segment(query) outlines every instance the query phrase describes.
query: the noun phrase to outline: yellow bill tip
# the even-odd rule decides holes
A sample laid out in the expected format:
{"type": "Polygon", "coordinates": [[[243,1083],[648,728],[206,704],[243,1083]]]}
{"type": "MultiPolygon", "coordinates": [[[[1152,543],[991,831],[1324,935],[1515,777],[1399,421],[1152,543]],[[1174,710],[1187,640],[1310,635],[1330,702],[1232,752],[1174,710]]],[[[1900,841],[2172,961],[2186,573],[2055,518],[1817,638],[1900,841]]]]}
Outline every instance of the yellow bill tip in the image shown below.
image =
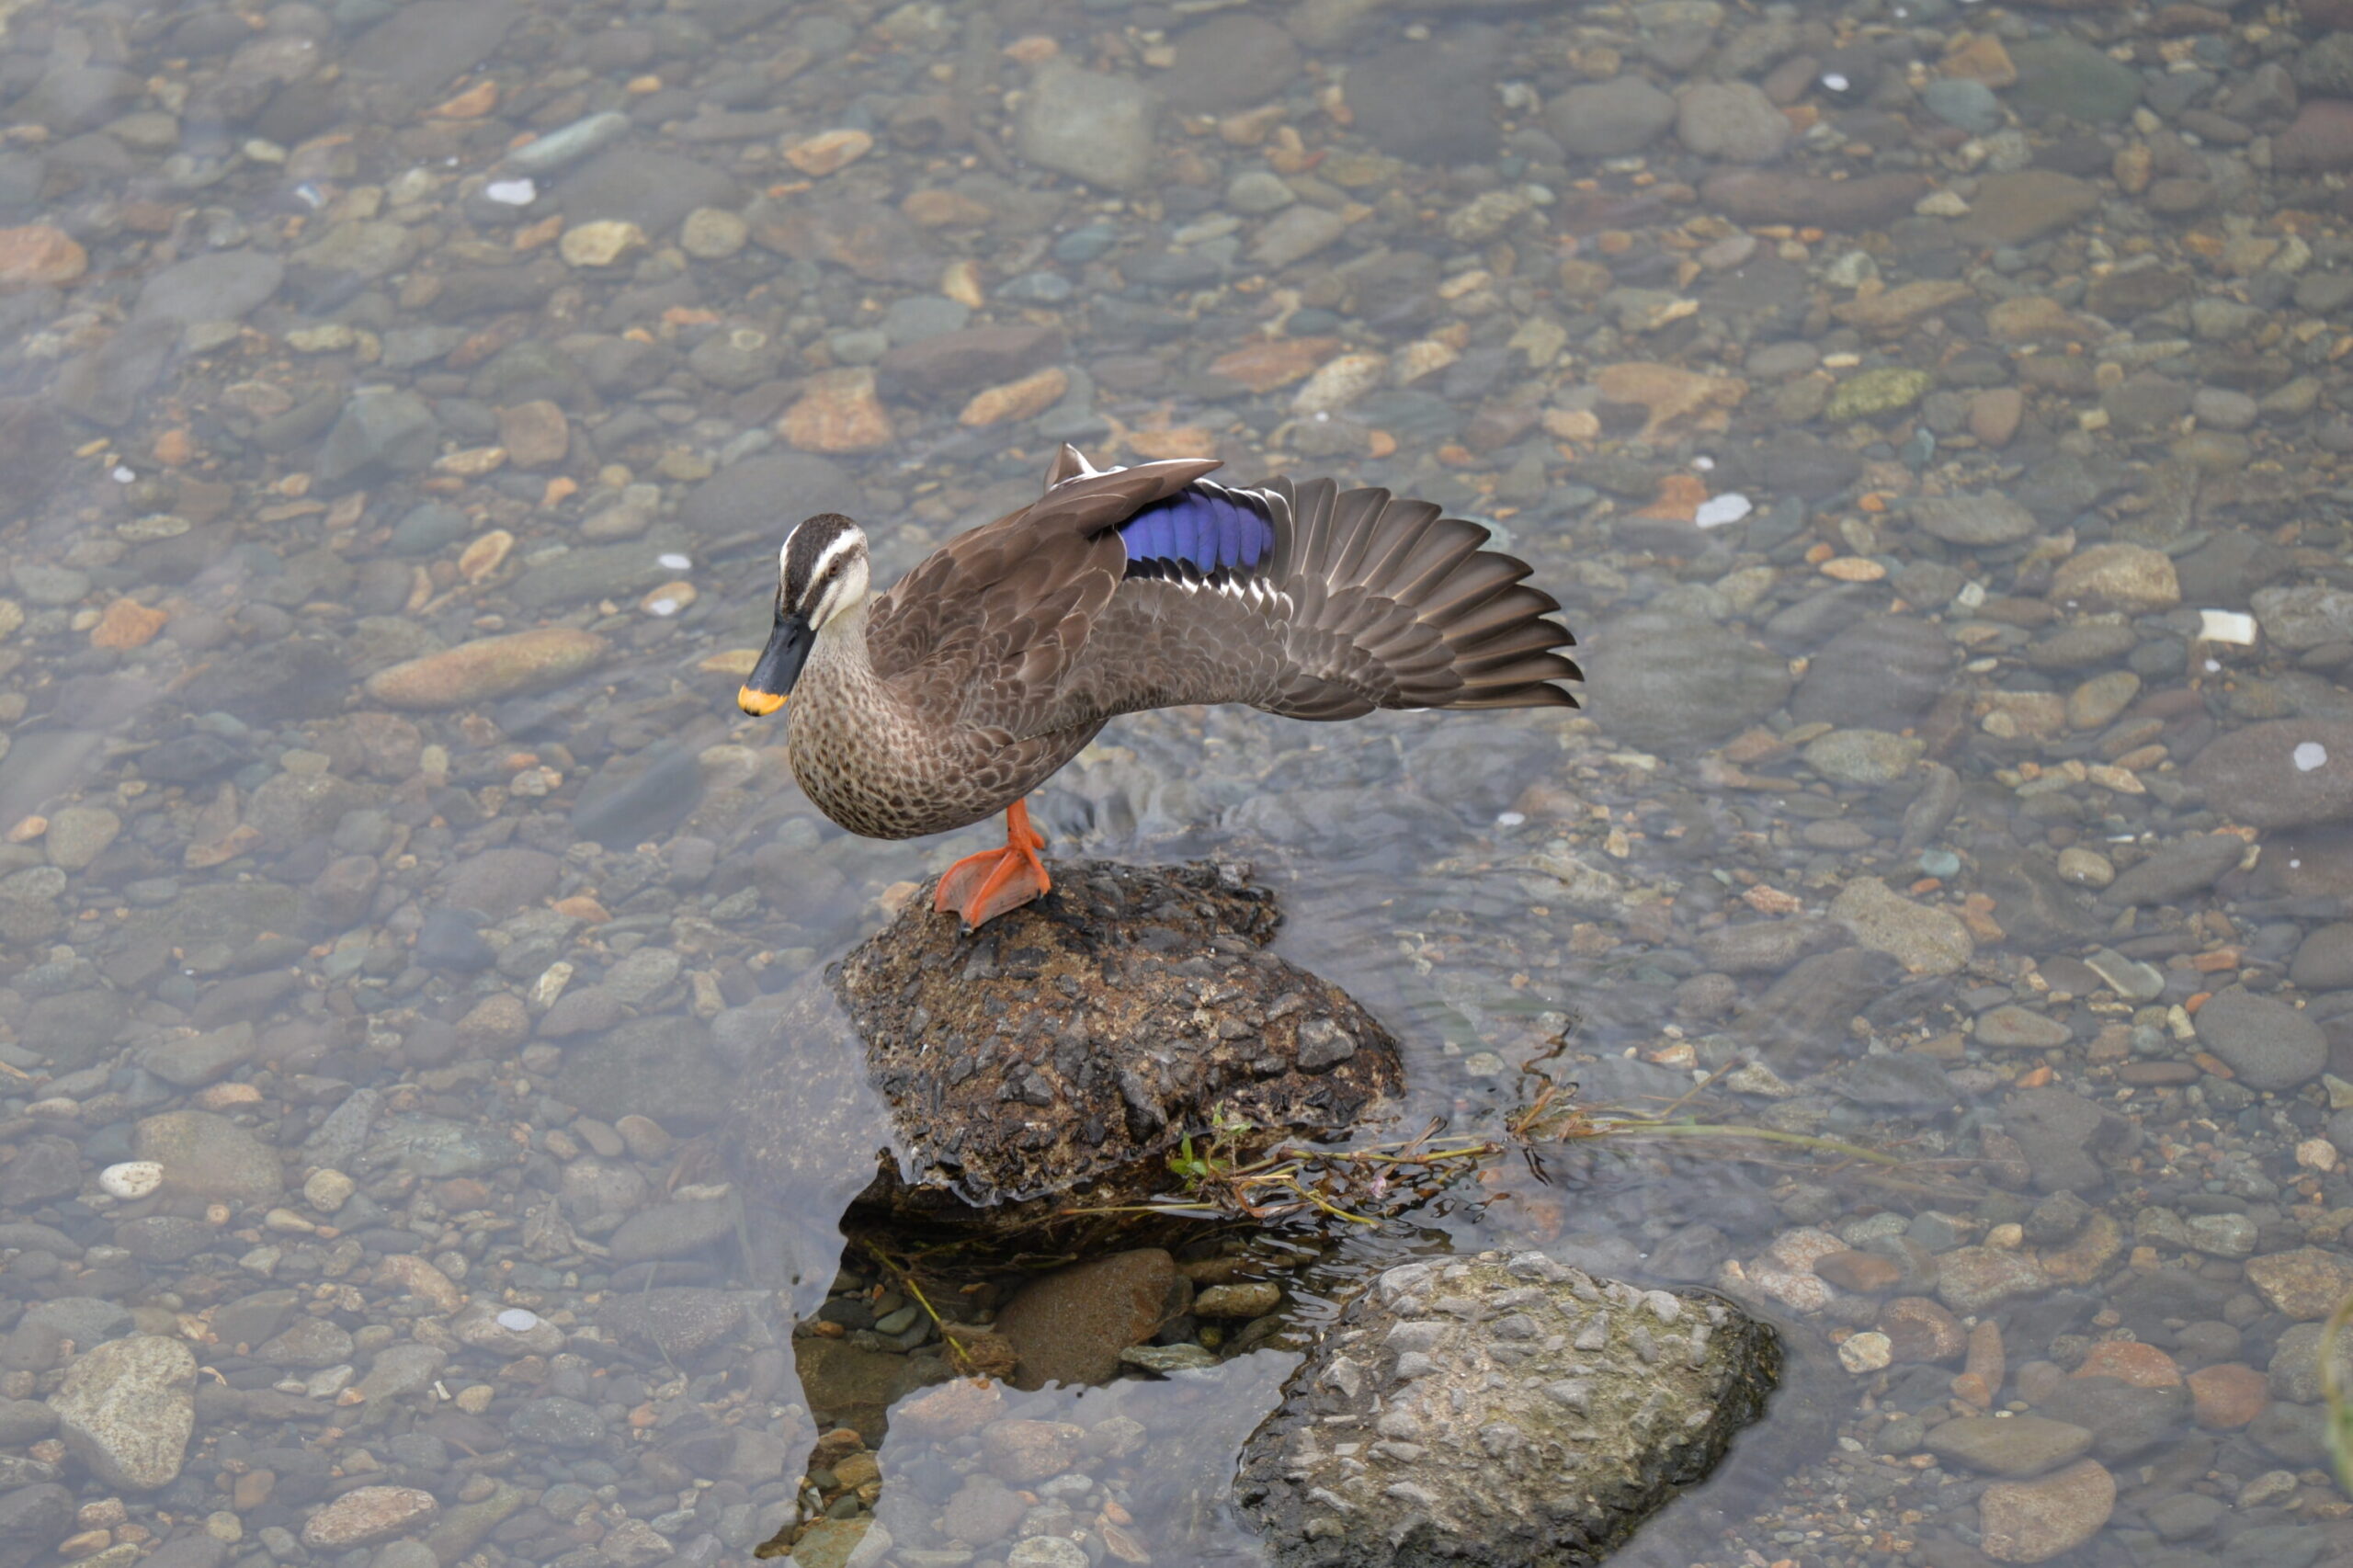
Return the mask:
{"type": "Polygon", "coordinates": [[[788,699],[785,694],[761,692],[745,684],[738,689],[738,706],[745,713],[756,717],[766,717],[784,707],[788,699]]]}

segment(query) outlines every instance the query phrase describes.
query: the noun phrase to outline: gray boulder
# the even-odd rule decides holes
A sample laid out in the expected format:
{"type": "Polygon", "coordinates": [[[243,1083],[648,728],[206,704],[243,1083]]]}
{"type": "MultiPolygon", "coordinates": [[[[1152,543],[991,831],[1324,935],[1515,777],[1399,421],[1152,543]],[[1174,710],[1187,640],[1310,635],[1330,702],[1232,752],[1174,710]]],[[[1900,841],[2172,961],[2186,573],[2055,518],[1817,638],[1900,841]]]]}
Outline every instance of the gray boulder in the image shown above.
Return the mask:
{"type": "Polygon", "coordinates": [[[1677,1492],[1708,1475],[1741,1428],[1757,1418],[1780,1375],[1781,1349],[1774,1332],[1721,1298],[1597,1280],[1537,1252],[1403,1264],[1381,1274],[1293,1375],[1281,1406],[1244,1446],[1236,1497],[1263,1533],[1277,1568],[1398,1568],[1442,1562],[1583,1568],[1605,1557],[1677,1492]]]}

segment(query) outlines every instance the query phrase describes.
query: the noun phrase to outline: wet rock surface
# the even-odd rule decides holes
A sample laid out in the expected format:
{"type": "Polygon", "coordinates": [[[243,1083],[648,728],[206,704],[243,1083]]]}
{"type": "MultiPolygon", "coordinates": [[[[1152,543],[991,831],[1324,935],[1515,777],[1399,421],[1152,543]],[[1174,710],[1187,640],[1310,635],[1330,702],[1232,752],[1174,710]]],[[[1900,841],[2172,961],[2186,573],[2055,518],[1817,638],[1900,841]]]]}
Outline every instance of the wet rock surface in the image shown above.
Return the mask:
{"type": "MultiPolygon", "coordinates": [[[[1137,868],[1105,862],[1048,862],[1054,887],[1045,898],[967,937],[920,892],[888,927],[850,953],[826,981],[850,1021],[904,1155],[880,1175],[867,1199],[904,1214],[950,1216],[998,1226],[1033,1220],[1064,1204],[1111,1205],[1148,1199],[1167,1182],[1165,1157],[1222,1109],[1271,1136],[1339,1134],[1378,1126],[1403,1079],[1394,1040],[1347,994],[1265,950],[1279,922],[1271,895],[1235,867],[1137,868]]],[[[788,1023],[756,1056],[735,1105],[730,1133],[750,1182],[781,1187],[797,1158],[778,1131],[802,1088],[788,1023]]]]}
{"type": "Polygon", "coordinates": [[[1411,1263],[1381,1273],[1294,1376],[1282,1406],[1245,1445],[1238,1494],[1281,1563],[1413,1562],[1450,1559],[1570,1565],[1599,1561],[1675,1492],[1708,1473],[1741,1428],[1756,1418],[1779,1375],[1780,1349],[1772,1331],[1720,1299],[1601,1281],[1540,1254],[1411,1263]]]}

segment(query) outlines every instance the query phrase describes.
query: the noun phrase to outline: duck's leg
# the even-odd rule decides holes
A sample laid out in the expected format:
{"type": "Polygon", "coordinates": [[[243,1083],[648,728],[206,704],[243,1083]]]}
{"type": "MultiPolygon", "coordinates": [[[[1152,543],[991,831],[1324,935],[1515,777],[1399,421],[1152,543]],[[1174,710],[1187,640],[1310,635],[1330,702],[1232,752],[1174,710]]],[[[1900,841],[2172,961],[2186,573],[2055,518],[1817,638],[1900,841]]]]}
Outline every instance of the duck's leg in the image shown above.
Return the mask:
{"type": "Polygon", "coordinates": [[[936,912],[957,911],[968,934],[999,915],[1040,897],[1051,889],[1050,880],[1038,853],[1047,841],[1030,826],[1025,801],[1017,800],[1006,810],[1006,845],[1002,848],[978,852],[956,861],[940,879],[934,903],[936,912]]]}

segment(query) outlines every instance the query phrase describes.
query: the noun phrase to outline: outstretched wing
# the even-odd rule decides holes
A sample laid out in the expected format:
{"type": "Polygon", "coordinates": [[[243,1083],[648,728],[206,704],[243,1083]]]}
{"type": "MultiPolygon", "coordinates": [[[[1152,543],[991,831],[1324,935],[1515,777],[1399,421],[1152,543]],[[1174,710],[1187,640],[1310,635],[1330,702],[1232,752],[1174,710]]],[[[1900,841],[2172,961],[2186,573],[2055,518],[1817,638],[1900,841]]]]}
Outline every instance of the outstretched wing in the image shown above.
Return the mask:
{"type": "Polygon", "coordinates": [[[877,676],[892,685],[922,722],[947,729],[992,727],[1017,738],[1054,729],[1059,687],[1119,587],[1129,559],[1116,525],[1218,466],[1207,460],[1155,462],[1063,480],[1029,507],[951,539],[877,600],[868,618],[868,652],[877,676]]]}

